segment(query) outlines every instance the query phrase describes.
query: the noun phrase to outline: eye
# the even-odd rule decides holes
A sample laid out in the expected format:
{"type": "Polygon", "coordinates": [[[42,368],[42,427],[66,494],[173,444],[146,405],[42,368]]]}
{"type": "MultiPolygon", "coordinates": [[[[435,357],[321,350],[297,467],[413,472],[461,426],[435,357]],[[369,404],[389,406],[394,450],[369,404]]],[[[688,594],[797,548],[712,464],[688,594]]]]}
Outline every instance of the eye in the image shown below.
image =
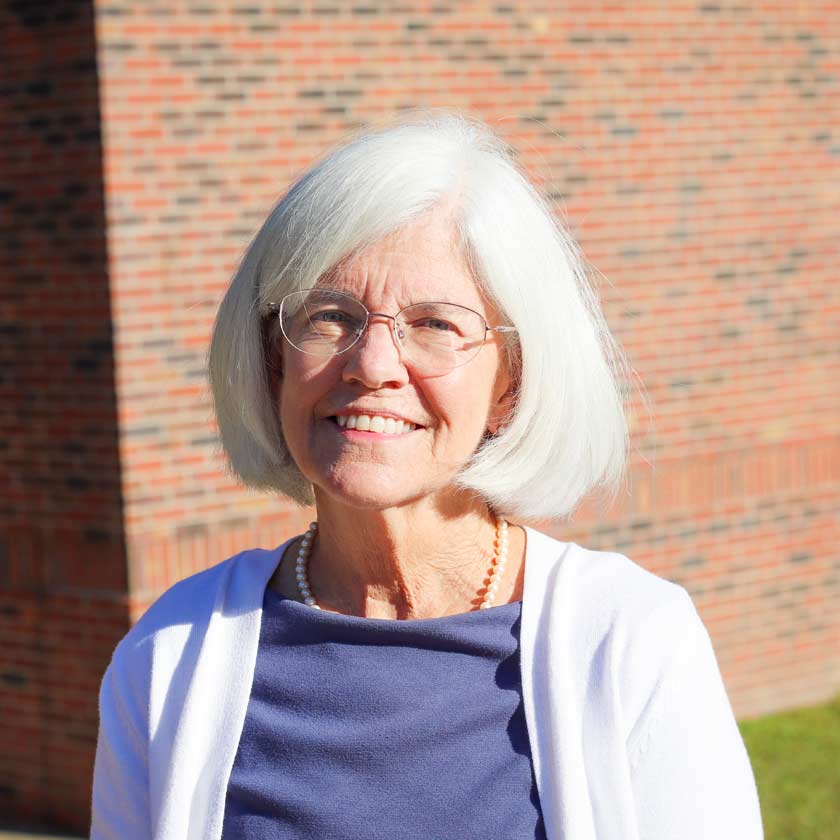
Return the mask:
{"type": "Polygon", "coordinates": [[[340,310],[325,310],[310,316],[313,320],[317,320],[328,323],[339,323],[345,320],[352,320],[351,316],[347,313],[340,310]]]}
{"type": "Polygon", "coordinates": [[[427,318],[415,324],[421,326],[430,324],[435,331],[441,331],[441,332],[453,329],[453,325],[447,321],[439,319],[427,318]]]}

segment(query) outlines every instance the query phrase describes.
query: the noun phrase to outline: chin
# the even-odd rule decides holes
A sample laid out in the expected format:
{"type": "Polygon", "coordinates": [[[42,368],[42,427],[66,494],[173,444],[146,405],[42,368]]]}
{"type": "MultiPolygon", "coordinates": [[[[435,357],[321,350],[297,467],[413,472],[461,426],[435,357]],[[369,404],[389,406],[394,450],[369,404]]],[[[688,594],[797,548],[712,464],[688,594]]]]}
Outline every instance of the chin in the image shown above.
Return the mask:
{"type": "MultiPolygon", "coordinates": [[[[397,506],[427,495],[427,491],[418,488],[410,489],[404,477],[400,479],[395,477],[393,481],[384,481],[381,476],[365,481],[365,470],[357,469],[354,474],[349,475],[343,470],[344,475],[331,474],[325,480],[321,479],[313,482],[316,494],[323,494],[336,502],[355,508],[369,510],[379,510],[397,506]]],[[[353,467],[348,471],[353,474],[353,467]]]]}

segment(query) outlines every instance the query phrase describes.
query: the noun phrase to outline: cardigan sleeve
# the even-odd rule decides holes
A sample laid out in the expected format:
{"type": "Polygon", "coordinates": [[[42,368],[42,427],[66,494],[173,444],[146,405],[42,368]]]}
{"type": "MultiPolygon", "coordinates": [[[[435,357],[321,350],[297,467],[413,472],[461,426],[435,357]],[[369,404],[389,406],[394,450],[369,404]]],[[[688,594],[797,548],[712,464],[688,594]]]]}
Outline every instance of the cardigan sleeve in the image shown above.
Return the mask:
{"type": "Polygon", "coordinates": [[[99,696],[99,726],[94,769],[92,797],[92,816],[90,840],[148,840],[152,837],[148,790],[148,688],[145,669],[140,669],[125,655],[127,644],[125,640],[117,647],[102,680],[99,696]]]}
{"type": "Polygon", "coordinates": [[[687,606],[687,627],[668,662],[663,665],[652,694],[628,744],[633,789],[641,840],[763,840],[763,831],[757,790],[748,754],[730,704],[709,634],[686,592],[687,606]]]}

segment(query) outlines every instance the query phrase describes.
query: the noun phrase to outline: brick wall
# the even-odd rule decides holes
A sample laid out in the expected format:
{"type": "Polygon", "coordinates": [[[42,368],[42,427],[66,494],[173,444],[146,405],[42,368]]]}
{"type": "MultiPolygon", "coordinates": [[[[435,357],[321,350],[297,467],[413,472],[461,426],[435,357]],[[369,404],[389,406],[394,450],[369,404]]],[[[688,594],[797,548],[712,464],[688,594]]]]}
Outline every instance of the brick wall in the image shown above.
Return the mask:
{"type": "Polygon", "coordinates": [[[96,733],[98,685],[114,644],[128,624],[127,582],[102,171],[102,157],[93,8],[88,4],[69,2],[11,2],[0,5],[0,226],[0,646],[0,818],[81,826],[87,806],[96,733]]]}
{"type": "Polygon", "coordinates": [[[206,387],[205,358],[214,311],[243,249],[292,175],[357,124],[407,105],[463,107],[494,124],[520,152],[523,163],[553,196],[597,272],[606,315],[643,382],[647,403],[635,398],[630,492],[610,512],[586,503],[572,525],[544,526],[551,534],[595,548],[615,549],[689,589],[709,628],[736,712],[743,717],[823,699],[840,688],[840,479],[837,213],[840,209],[840,22],[828,3],[563,4],[483,3],[139,3],[99,0],[93,10],[70,3],[6,3],[0,21],[14,61],[3,72],[4,125],[17,142],[3,145],[4,213],[0,462],[12,480],[0,487],[0,603],[3,609],[2,710],[25,722],[1,771],[0,798],[7,813],[47,815],[53,823],[85,829],[96,688],[113,644],[165,586],[250,545],[273,546],[304,527],[310,513],[240,488],[223,473],[206,387]]]}

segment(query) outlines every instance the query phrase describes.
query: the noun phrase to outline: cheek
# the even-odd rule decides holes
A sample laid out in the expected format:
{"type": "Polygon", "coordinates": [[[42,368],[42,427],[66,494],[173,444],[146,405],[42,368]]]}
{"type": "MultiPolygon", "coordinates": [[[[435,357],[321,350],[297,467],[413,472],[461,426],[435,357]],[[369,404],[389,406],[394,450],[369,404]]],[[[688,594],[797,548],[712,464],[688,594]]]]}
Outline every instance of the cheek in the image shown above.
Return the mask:
{"type": "Polygon", "coordinates": [[[476,433],[480,434],[484,429],[489,401],[489,388],[487,381],[483,382],[471,375],[449,383],[447,388],[438,392],[435,396],[435,405],[441,421],[447,425],[451,434],[473,437],[476,433]]]}
{"type": "Polygon", "coordinates": [[[330,390],[330,384],[336,380],[329,367],[325,365],[316,368],[310,364],[305,368],[298,365],[295,360],[286,361],[286,368],[282,382],[282,387],[278,389],[278,403],[288,404],[292,407],[312,403],[330,390]]]}
{"type": "Polygon", "coordinates": [[[275,390],[275,408],[281,421],[289,435],[299,438],[312,432],[317,407],[325,405],[325,400],[336,387],[335,365],[324,364],[317,368],[310,366],[303,369],[296,365],[294,361],[287,361],[283,380],[275,390]]]}
{"type": "Polygon", "coordinates": [[[284,380],[278,383],[274,390],[274,408],[280,421],[284,436],[293,435],[298,415],[296,407],[302,405],[302,399],[298,388],[292,385],[293,379],[284,378],[284,380]]]}

